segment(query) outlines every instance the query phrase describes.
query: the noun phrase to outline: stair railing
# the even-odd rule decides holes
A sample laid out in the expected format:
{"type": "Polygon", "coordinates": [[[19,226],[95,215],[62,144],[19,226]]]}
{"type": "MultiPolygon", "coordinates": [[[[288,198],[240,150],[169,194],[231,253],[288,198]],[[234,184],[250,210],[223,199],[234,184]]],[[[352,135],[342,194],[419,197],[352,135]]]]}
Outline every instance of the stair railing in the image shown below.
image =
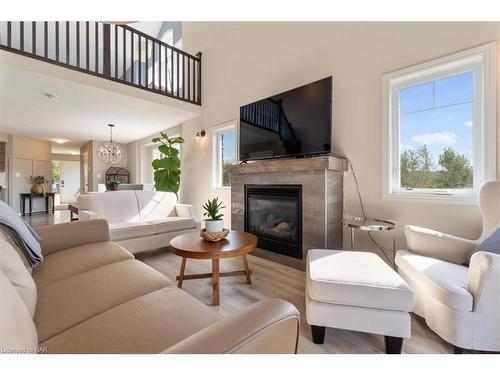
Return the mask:
{"type": "Polygon", "coordinates": [[[201,105],[201,52],[194,56],[126,25],[87,21],[34,21],[30,22],[20,21],[2,21],[0,25],[0,49],[97,76],[191,103],[201,105]]]}

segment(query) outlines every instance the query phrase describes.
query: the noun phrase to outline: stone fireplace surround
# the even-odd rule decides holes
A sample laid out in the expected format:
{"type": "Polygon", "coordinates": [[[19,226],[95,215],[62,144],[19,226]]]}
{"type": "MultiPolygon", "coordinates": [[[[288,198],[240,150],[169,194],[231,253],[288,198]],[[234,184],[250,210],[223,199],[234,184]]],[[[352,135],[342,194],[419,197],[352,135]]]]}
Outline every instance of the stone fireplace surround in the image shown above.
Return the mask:
{"type": "Polygon", "coordinates": [[[245,230],[245,185],[292,184],[302,186],[302,259],[298,259],[261,249],[258,249],[252,254],[303,270],[304,271],[307,251],[314,248],[321,248],[342,249],[343,184],[343,174],[347,169],[347,160],[334,156],[324,155],[314,157],[291,159],[277,159],[249,162],[245,164],[230,166],[231,182],[231,221],[233,230],[245,230]]]}

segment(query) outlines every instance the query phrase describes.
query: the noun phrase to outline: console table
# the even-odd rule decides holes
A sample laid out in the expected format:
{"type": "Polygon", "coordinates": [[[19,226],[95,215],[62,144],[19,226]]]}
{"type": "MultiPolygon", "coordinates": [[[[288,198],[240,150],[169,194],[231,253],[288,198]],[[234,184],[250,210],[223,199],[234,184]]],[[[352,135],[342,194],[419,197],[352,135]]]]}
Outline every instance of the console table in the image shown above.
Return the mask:
{"type": "Polygon", "coordinates": [[[20,208],[22,216],[26,216],[26,198],[29,202],[29,215],[32,216],[32,209],[33,199],[41,198],[45,198],[45,212],[48,213],[49,211],[49,198],[51,198],[52,207],[51,208],[53,214],[55,210],[55,199],[54,201],[55,193],[53,192],[46,192],[45,194],[41,193],[20,193],[20,208]]]}

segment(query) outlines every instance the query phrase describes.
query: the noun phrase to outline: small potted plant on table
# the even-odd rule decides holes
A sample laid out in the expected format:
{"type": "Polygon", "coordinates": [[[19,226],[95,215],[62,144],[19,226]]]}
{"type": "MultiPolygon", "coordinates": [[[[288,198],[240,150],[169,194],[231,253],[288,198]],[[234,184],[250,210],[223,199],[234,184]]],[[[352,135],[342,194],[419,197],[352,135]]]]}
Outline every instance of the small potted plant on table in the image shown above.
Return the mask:
{"type": "Polygon", "coordinates": [[[203,205],[204,211],[205,209],[204,216],[208,218],[205,220],[205,228],[207,232],[212,233],[222,232],[224,229],[223,215],[220,210],[226,207],[222,205],[222,201],[219,201],[218,197],[208,201],[203,205]]]}
{"type": "Polygon", "coordinates": [[[118,187],[119,184],[121,184],[121,181],[119,180],[112,180],[107,182],[106,187],[108,191],[116,191],[118,187]]]}

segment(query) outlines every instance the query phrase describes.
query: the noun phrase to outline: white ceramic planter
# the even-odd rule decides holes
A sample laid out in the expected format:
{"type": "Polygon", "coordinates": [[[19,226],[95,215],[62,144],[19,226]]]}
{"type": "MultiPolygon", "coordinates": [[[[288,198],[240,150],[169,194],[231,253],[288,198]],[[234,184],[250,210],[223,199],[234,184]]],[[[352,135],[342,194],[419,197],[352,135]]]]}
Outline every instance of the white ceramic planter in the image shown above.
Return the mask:
{"type": "Polygon", "coordinates": [[[219,220],[205,220],[205,227],[206,231],[211,233],[224,231],[223,230],[224,228],[224,224],[223,219],[219,220]]]}

